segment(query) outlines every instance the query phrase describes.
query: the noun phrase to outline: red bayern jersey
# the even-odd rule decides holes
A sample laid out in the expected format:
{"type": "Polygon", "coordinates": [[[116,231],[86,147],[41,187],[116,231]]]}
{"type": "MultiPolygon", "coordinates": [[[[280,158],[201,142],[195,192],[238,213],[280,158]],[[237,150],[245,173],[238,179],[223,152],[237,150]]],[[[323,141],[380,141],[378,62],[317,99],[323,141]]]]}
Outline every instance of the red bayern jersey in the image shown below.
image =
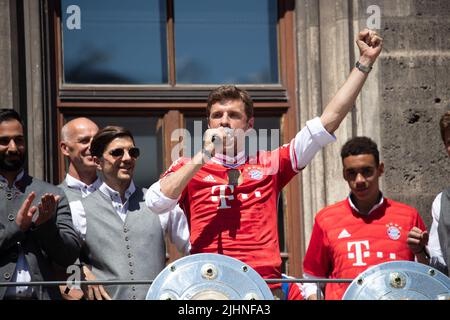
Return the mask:
{"type": "MultiPolygon", "coordinates": [[[[291,161],[292,142],[271,152],[259,152],[257,157],[249,159],[235,169],[240,171],[242,181],[238,186],[229,184],[228,179],[228,171],[232,169],[214,161],[207,162],[192,179],[182,193],[179,202],[186,214],[190,229],[191,253],[220,253],[238,259],[252,267],[264,278],[279,278],[281,274],[281,261],[279,247],[277,224],[277,211],[278,195],[281,190],[297,172],[295,165],[295,160],[291,161]]],[[[190,159],[178,159],[164,175],[174,172],[187,163],[190,159]]]]}
{"type": "MultiPolygon", "coordinates": [[[[309,246],[304,261],[304,272],[311,275],[322,278],[343,278],[354,279],[362,272],[371,266],[390,261],[399,260],[414,260],[414,256],[407,244],[407,235],[410,229],[415,226],[423,230],[427,230],[417,210],[407,205],[384,198],[384,202],[376,209],[367,216],[362,215],[351,208],[348,199],[325,208],[317,214],[309,246]]],[[[325,299],[341,299],[350,283],[338,283],[334,284],[327,284],[325,291],[325,299]]]]}

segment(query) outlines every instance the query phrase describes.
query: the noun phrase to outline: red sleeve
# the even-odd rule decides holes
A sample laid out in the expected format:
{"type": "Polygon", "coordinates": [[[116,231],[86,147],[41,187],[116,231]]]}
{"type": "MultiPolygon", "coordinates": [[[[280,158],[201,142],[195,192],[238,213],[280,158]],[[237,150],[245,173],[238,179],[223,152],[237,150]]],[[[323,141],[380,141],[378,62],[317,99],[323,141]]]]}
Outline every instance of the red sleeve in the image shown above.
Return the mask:
{"type": "Polygon", "coordinates": [[[301,288],[300,289],[301,284],[297,283],[289,283],[289,288],[287,300],[304,300],[304,297],[301,288]]]}
{"type": "Polygon", "coordinates": [[[321,277],[325,278],[329,276],[329,271],[331,263],[330,258],[329,251],[329,247],[326,238],[322,229],[316,219],[314,225],[312,233],[310,242],[305,256],[303,264],[304,272],[312,275],[317,277],[321,277]]]}
{"type": "MultiPolygon", "coordinates": [[[[179,158],[171,164],[171,166],[162,174],[160,179],[161,179],[170,174],[175,172],[185,165],[190,159],[186,158],[179,158]]],[[[187,193],[187,186],[183,191],[179,198],[178,202],[185,211],[186,213],[186,211],[183,206],[183,203],[187,193]]]]}
{"type": "Polygon", "coordinates": [[[189,160],[190,159],[184,158],[178,158],[177,160],[173,162],[169,168],[162,174],[161,178],[163,178],[168,175],[174,172],[175,172],[185,165],[189,160]]]}
{"type": "Polygon", "coordinates": [[[280,191],[299,171],[292,168],[297,167],[296,163],[292,163],[293,159],[291,157],[291,152],[290,150],[294,140],[292,140],[291,143],[282,146],[273,152],[277,152],[278,158],[278,185],[280,191]]]}

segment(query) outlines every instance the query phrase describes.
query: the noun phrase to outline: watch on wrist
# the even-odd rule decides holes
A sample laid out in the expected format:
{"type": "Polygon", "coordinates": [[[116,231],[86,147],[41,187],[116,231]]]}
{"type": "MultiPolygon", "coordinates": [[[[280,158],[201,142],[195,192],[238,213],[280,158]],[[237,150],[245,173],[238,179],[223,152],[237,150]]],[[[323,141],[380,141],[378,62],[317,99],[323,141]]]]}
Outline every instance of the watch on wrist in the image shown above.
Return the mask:
{"type": "Polygon", "coordinates": [[[368,73],[372,70],[372,66],[368,66],[361,64],[358,60],[355,65],[357,69],[361,71],[361,72],[368,73]]]}

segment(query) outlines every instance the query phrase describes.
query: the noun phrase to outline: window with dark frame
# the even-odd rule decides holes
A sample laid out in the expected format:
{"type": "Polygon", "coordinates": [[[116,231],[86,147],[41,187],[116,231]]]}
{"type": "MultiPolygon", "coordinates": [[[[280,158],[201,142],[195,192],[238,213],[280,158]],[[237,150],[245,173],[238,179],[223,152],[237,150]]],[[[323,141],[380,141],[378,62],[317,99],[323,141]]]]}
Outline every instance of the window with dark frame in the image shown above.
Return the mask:
{"type": "Polygon", "coordinates": [[[61,0],[61,12],[63,83],[68,84],[111,84],[134,85],[168,84],[177,85],[234,83],[235,84],[278,84],[277,19],[277,0],[234,0],[222,1],[200,0],[189,1],[177,0],[170,1],[160,0],[131,0],[126,2],[119,0],[61,0]],[[173,20],[173,28],[168,28],[165,22],[173,20]],[[169,69],[174,69],[175,78],[168,74],[169,69]]]}

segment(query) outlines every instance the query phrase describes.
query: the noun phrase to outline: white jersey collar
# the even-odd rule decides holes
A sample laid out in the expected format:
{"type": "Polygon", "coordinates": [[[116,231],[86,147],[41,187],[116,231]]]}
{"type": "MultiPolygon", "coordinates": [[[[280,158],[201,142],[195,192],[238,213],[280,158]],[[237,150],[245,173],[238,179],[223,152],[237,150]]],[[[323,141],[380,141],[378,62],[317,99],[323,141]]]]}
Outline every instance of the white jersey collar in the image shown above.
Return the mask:
{"type": "MultiPolygon", "coordinates": [[[[380,199],[378,203],[374,205],[371,209],[367,214],[367,216],[374,211],[380,207],[384,202],[384,197],[381,191],[380,194],[380,199]]],[[[350,193],[347,199],[348,199],[349,204],[353,210],[354,209],[357,212],[362,215],[366,215],[360,212],[360,211],[353,202],[351,198],[352,193],[350,193]]]]}

